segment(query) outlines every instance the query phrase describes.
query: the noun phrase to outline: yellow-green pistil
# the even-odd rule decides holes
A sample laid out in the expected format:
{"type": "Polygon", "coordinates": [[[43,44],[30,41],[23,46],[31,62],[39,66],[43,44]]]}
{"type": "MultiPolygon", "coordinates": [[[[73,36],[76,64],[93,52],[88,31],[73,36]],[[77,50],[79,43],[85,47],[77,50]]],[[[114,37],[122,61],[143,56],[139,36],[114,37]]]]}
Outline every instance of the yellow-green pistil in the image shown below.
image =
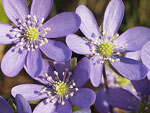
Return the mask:
{"type": "Polygon", "coordinates": [[[99,50],[102,55],[111,55],[113,52],[114,47],[112,43],[113,42],[104,42],[106,43],[102,43],[99,50]]]}
{"type": "Polygon", "coordinates": [[[56,94],[63,96],[63,95],[67,93],[68,89],[67,85],[65,85],[67,84],[62,81],[58,81],[60,82],[56,82],[56,85],[55,83],[53,87],[54,89],[56,94]]]}
{"type": "Polygon", "coordinates": [[[29,27],[29,29],[25,31],[25,32],[24,36],[28,38],[30,40],[36,40],[38,37],[39,33],[37,29],[35,28],[29,27]]]}

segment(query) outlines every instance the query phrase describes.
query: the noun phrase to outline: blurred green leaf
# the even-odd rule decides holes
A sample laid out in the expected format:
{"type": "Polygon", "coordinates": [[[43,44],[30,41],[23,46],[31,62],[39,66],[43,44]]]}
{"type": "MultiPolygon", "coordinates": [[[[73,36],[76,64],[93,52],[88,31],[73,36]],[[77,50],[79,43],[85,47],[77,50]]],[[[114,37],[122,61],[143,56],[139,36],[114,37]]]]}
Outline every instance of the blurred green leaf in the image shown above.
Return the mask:
{"type": "Polygon", "coordinates": [[[73,71],[77,64],[77,58],[75,57],[76,58],[72,58],[71,61],[71,71],[73,71]]]}
{"type": "Polygon", "coordinates": [[[5,13],[3,8],[2,1],[3,0],[0,0],[0,22],[6,23],[10,23],[10,22],[5,13]]]}
{"type": "Polygon", "coordinates": [[[11,107],[13,109],[14,113],[17,113],[17,107],[16,106],[13,102],[11,98],[8,100],[8,103],[11,107]]]}
{"type": "Polygon", "coordinates": [[[75,107],[77,106],[72,105],[72,112],[80,110],[82,108],[75,107]]]}
{"type": "Polygon", "coordinates": [[[30,105],[31,104],[37,104],[42,100],[38,100],[34,101],[28,101],[30,105]]]}

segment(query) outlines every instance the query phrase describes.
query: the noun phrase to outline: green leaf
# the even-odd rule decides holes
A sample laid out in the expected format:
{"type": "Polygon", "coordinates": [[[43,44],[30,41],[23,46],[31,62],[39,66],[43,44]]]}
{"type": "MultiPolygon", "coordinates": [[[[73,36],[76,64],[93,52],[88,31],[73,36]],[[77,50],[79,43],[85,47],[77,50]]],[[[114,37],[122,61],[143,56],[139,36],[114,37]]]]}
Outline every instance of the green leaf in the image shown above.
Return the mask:
{"type": "Polygon", "coordinates": [[[11,107],[13,109],[14,113],[17,113],[17,107],[16,106],[13,102],[11,98],[8,100],[8,103],[11,107]]]}
{"type": "Polygon", "coordinates": [[[77,64],[77,58],[75,57],[71,59],[71,71],[73,71],[77,64]]]}
{"type": "Polygon", "coordinates": [[[42,100],[37,100],[35,101],[27,101],[31,104],[37,104],[42,100]]]}
{"type": "Polygon", "coordinates": [[[72,105],[72,112],[80,110],[82,108],[75,107],[77,106],[72,105]]]}

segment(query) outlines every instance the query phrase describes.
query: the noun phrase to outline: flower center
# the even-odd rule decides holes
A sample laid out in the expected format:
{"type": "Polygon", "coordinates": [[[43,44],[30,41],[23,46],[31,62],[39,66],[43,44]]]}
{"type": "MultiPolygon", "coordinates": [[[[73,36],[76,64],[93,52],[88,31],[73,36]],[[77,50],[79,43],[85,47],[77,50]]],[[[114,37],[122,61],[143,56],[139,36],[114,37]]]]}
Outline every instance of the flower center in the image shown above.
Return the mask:
{"type": "Polygon", "coordinates": [[[112,43],[113,42],[104,42],[106,43],[102,43],[99,49],[99,51],[100,51],[102,55],[111,55],[113,52],[114,47],[112,43]]]}
{"type": "Polygon", "coordinates": [[[44,87],[43,88],[40,92],[41,93],[47,93],[48,97],[49,96],[46,100],[46,103],[50,102],[55,103],[57,102],[62,104],[63,106],[65,103],[64,99],[68,100],[70,97],[74,96],[75,92],[79,90],[76,86],[76,83],[72,80],[70,80],[70,76],[72,75],[71,71],[70,73],[67,67],[63,73],[62,71],[63,79],[64,80],[60,80],[59,75],[59,73],[55,71],[54,72],[55,77],[54,78],[51,76],[50,76],[46,73],[45,72],[45,77],[43,76],[39,78],[41,79],[45,82],[49,84],[48,85],[44,87]]]}
{"type": "Polygon", "coordinates": [[[48,43],[48,39],[44,36],[46,36],[48,31],[51,31],[51,28],[48,27],[44,28],[40,28],[43,26],[44,18],[40,19],[42,20],[37,20],[36,16],[34,15],[32,18],[34,19],[31,19],[31,17],[29,14],[25,19],[21,20],[17,20],[18,24],[18,26],[12,29],[13,34],[13,38],[14,37],[18,38],[16,42],[17,43],[19,43],[20,47],[20,49],[21,51],[25,49],[29,51],[35,51],[35,49],[39,48],[39,47],[44,45],[44,44],[48,43]]]}
{"type": "Polygon", "coordinates": [[[37,29],[35,28],[29,27],[29,29],[25,30],[25,32],[24,36],[28,38],[30,40],[36,40],[38,37],[39,33],[37,29]]]}
{"type": "Polygon", "coordinates": [[[57,83],[53,85],[53,87],[55,91],[55,93],[62,96],[68,92],[68,88],[66,84],[66,83],[63,82],[65,81],[58,81],[60,82],[55,82],[57,83]]]}

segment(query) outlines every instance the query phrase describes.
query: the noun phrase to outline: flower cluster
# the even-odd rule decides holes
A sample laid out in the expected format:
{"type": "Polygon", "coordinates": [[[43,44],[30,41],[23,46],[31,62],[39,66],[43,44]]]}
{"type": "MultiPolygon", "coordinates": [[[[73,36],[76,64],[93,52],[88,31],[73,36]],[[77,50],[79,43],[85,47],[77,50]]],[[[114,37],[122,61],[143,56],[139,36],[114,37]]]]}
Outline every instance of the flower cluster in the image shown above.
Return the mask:
{"type": "MultiPolygon", "coordinates": [[[[150,63],[149,61],[150,57],[150,28],[139,26],[131,28],[119,35],[118,31],[124,16],[125,7],[122,0],[111,0],[106,8],[102,24],[99,26],[93,14],[88,7],[84,5],[80,5],[77,7],[75,12],[64,12],[57,15],[48,20],[46,20],[52,8],[53,0],[32,0],[29,9],[25,0],[3,0],[4,11],[13,24],[9,25],[8,24],[0,23],[0,44],[14,44],[3,57],[1,63],[1,69],[4,75],[11,77],[18,75],[20,71],[24,68],[31,78],[37,82],[30,84],[21,84],[13,87],[11,91],[12,96],[15,97],[17,107],[13,108],[19,113],[89,113],[94,112],[91,110],[96,108],[98,112],[105,113],[114,113],[118,112],[117,108],[137,113],[150,113],[150,83],[148,79],[150,63]],[[75,58],[72,58],[72,51],[77,54],[85,55],[85,57],[79,59],[75,58]],[[59,38],[62,37],[66,37],[66,46],[63,42],[57,41],[53,38],[59,38]],[[37,106],[32,110],[27,101],[30,103],[34,102],[37,106]],[[83,33],[84,37],[80,35],[74,34],[79,29],[83,33]],[[93,87],[87,88],[89,84],[89,78],[93,87]],[[99,91],[94,88],[99,86],[99,91]]],[[[13,113],[13,111],[3,97],[0,97],[0,109],[2,109],[2,113],[13,113]]]]}

